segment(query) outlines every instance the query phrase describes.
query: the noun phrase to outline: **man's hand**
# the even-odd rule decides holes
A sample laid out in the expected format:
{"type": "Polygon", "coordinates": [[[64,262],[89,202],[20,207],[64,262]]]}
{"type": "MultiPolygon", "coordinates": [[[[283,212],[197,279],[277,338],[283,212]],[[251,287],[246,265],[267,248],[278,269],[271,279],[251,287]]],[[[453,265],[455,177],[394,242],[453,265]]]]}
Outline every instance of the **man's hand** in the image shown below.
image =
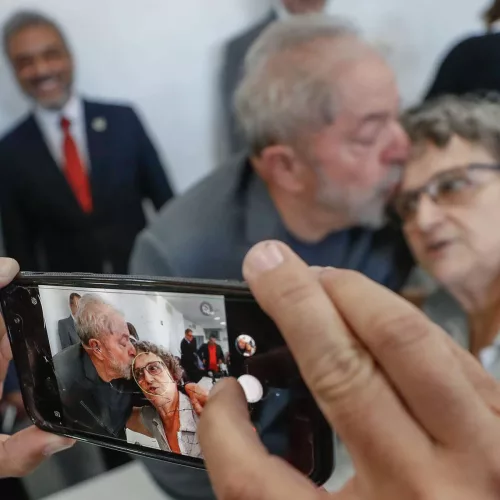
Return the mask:
{"type": "Polygon", "coordinates": [[[194,410],[198,416],[201,416],[204,408],[208,400],[208,392],[197,384],[193,383],[186,383],[185,386],[186,393],[190,399],[192,405],[194,410]]]}
{"type": "MultiPolygon", "coordinates": [[[[284,336],[306,382],[327,419],[339,434],[352,456],[357,475],[342,490],[330,497],[339,500],[396,500],[411,498],[449,500],[498,499],[500,488],[500,388],[472,356],[454,344],[448,336],[408,302],[355,272],[331,269],[309,269],[284,243],[264,242],[256,246],[248,255],[244,265],[244,274],[259,304],[274,320],[284,336]]],[[[216,494],[222,499],[319,499],[328,496],[281,459],[268,454],[252,428],[243,391],[233,379],[218,383],[211,394],[200,423],[201,444],[216,494]]]]}
{"type": "MultiPolygon", "coordinates": [[[[12,436],[0,435],[0,477],[8,477],[12,476],[19,477],[27,474],[35,468],[46,458],[57,452],[68,448],[74,444],[73,440],[46,433],[34,427],[30,427],[12,436]]],[[[8,364],[12,356],[3,319],[0,315],[0,399],[2,395],[3,383],[7,372],[8,364]]],[[[6,286],[16,275],[20,271],[17,263],[10,259],[0,258],[0,288],[6,286]]]]}

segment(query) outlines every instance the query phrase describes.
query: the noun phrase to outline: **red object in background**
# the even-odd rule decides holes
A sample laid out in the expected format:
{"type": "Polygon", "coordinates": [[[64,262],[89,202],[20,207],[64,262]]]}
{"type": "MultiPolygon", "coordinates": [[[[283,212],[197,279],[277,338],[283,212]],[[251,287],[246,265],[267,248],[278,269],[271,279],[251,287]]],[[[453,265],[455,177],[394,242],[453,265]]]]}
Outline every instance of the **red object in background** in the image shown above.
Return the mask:
{"type": "Polygon", "coordinates": [[[208,350],[209,358],[208,367],[209,371],[219,372],[218,371],[217,349],[217,347],[215,344],[209,344],[208,346],[208,350]]]}

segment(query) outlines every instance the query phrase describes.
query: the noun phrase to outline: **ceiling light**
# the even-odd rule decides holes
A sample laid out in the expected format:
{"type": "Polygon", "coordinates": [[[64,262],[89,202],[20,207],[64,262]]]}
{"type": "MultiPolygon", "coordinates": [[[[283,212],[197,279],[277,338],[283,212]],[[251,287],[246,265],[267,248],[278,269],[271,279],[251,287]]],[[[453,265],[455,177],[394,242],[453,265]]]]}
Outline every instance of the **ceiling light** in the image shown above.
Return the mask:
{"type": "Polygon", "coordinates": [[[226,322],[221,322],[220,324],[223,326],[227,325],[226,324],[226,322]]]}
{"type": "Polygon", "coordinates": [[[222,318],[218,317],[213,318],[216,320],[220,320],[222,318]]]}

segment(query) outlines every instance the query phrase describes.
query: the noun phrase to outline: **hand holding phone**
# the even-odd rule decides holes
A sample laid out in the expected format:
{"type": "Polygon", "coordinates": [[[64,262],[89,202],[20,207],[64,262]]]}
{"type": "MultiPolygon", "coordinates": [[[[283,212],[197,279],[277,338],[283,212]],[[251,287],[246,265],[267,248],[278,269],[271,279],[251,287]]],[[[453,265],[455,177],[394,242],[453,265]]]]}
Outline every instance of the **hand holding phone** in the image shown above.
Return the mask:
{"type": "Polygon", "coordinates": [[[357,476],[340,491],[330,496],[302,477],[286,463],[268,454],[253,430],[241,388],[233,381],[223,381],[211,395],[200,425],[200,436],[211,481],[218,498],[274,500],[278,498],[358,500],[395,500],[414,498],[449,500],[464,499],[497,499],[500,476],[498,450],[500,446],[500,384],[484,371],[471,354],[463,350],[444,332],[405,300],[357,273],[332,269],[310,269],[288,247],[278,242],[265,242],[252,249],[245,263],[245,276],[259,304],[276,322],[297,362],[306,382],[323,412],[351,453],[357,476]]]}
{"type": "Polygon", "coordinates": [[[320,485],[332,474],[334,456],[332,434],[301,378],[296,365],[274,323],[259,307],[245,284],[233,282],[77,274],[21,273],[15,281],[0,293],[0,301],[6,321],[27,410],[34,423],[42,429],[99,445],[204,470],[204,454],[199,442],[198,423],[205,410],[209,392],[225,378],[230,376],[252,382],[246,384],[249,394],[247,402],[254,427],[271,453],[279,455],[320,485]]]}
{"type": "MultiPolygon", "coordinates": [[[[31,427],[12,436],[0,435],[0,477],[20,477],[28,474],[34,469],[45,459],[57,452],[66,449],[74,444],[73,440],[43,432],[35,427],[31,427]]],[[[2,388],[12,355],[3,318],[0,314],[0,400],[2,395],[2,388]]],[[[0,288],[7,286],[15,277],[19,271],[19,265],[11,259],[0,258],[0,288]]]]}

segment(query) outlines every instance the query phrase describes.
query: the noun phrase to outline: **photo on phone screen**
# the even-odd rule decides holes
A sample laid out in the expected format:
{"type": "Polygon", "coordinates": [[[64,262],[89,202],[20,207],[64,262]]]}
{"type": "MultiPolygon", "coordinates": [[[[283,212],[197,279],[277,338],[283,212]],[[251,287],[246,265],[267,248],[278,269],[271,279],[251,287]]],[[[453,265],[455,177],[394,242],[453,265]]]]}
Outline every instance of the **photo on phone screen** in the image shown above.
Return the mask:
{"type": "Polygon", "coordinates": [[[197,434],[199,417],[195,409],[196,397],[208,393],[216,381],[228,375],[229,348],[224,296],[53,287],[40,285],[39,292],[65,421],[93,432],[124,438],[131,443],[198,458],[203,458],[197,434]],[[189,382],[196,384],[194,397],[189,397],[184,385],[189,382]]]}
{"type": "Polygon", "coordinates": [[[231,376],[239,381],[247,401],[252,426],[269,452],[281,457],[319,484],[327,480],[334,467],[333,439],[329,427],[304,383],[297,366],[284,340],[273,321],[261,309],[245,286],[239,283],[190,281],[117,276],[32,274],[25,273],[0,292],[0,301],[28,414],[40,428],[120,450],[203,469],[203,455],[198,436],[198,425],[211,389],[223,378],[231,376]]]}

